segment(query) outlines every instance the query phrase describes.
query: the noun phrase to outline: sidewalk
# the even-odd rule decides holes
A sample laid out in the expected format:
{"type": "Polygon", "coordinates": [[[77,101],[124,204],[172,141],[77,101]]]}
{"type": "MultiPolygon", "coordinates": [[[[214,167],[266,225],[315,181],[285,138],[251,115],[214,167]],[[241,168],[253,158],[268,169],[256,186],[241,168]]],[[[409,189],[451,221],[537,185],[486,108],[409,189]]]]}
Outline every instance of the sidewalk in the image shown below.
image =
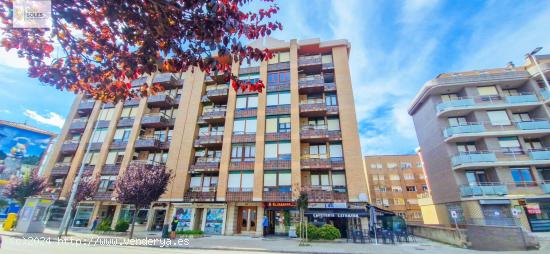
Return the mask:
{"type": "MultiPolygon", "coordinates": [[[[477,253],[477,251],[467,250],[435,242],[420,238],[415,242],[407,243],[399,243],[394,245],[346,243],[345,239],[337,242],[316,242],[310,243],[310,246],[299,246],[299,240],[286,238],[254,238],[246,236],[207,236],[201,238],[189,239],[189,245],[185,246],[170,246],[170,248],[198,249],[209,250],[246,251],[284,253],[321,253],[326,254],[330,253],[334,254],[347,253],[386,253],[390,254],[413,253],[448,253],[452,254],[457,253],[477,253]]],[[[104,240],[113,239],[127,239],[127,237],[117,237],[80,232],[70,232],[69,237],[73,239],[78,239],[84,242],[91,242],[100,239],[104,240]]],[[[56,232],[50,230],[42,234],[24,234],[12,232],[0,231],[0,234],[17,238],[26,237],[50,237],[57,240],[56,232]]],[[[138,232],[136,238],[160,239],[159,234],[148,232],[138,232]]],[[[537,251],[530,251],[530,253],[544,253],[537,251]]],[[[158,245],[150,246],[143,247],[161,247],[158,245]]]]}

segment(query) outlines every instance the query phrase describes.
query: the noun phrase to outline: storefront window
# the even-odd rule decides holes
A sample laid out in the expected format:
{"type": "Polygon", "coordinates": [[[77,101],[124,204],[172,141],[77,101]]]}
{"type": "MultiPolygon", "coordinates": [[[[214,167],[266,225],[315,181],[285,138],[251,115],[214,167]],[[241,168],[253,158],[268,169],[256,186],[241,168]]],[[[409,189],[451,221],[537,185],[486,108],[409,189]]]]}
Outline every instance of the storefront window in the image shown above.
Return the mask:
{"type": "Polygon", "coordinates": [[[192,208],[176,208],[176,210],[175,215],[178,220],[176,231],[191,230],[191,218],[192,208]]]}
{"type": "Polygon", "coordinates": [[[206,221],[204,231],[207,234],[212,234],[219,235],[221,234],[225,209],[221,208],[208,208],[207,211],[206,217],[206,221]]]}
{"type": "Polygon", "coordinates": [[[93,212],[94,206],[93,204],[81,204],[77,206],[75,217],[73,221],[73,227],[88,227],[88,223],[93,212]]]}

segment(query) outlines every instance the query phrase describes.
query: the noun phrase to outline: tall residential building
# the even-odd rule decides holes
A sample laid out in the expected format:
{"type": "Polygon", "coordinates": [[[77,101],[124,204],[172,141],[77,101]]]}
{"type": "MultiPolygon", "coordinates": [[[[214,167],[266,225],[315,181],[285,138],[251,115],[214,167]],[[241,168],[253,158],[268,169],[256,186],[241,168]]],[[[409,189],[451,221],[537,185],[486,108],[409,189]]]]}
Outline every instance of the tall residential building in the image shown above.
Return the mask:
{"type": "Polygon", "coordinates": [[[365,156],[364,161],[368,183],[369,191],[369,202],[379,207],[382,207],[393,212],[404,219],[409,222],[422,222],[422,215],[417,201],[417,195],[426,192],[427,188],[423,171],[422,164],[418,155],[381,155],[365,156]]]}
{"type": "Polygon", "coordinates": [[[271,49],[277,55],[269,61],[239,65],[234,63],[231,71],[241,79],[256,82],[259,78],[267,84],[263,93],[234,91],[221,77],[209,76],[197,70],[179,74],[161,73],[135,80],[132,84],[159,83],[167,90],[155,96],[121,102],[115,105],[92,101],[81,95],[74,102],[47,169],[50,181],[58,187],[60,198],[67,198],[76,173],[82,164],[100,178],[99,188],[94,200],[79,204],[72,227],[88,227],[96,216],[113,218],[113,225],[120,219],[128,219],[134,212],[133,207],[116,203],[112,197],[116,180],[133,160],[144,160],[154,163],[164,163],[175,175],[165,194],[148,209],[138,211],[138,228],[145,230],[158,230],[174,216],[181,218],[178,230],[201,229],[208,234],[227,234],[262,235],[264,215],[269,221],[268,234],[287,234],[290,225],[296,222],[298,213],[293,202],[303,190],[309,194],[310,208],[306,213],[313,221],[332,223],[345,232],[348,220],[358,218],[357,207],[364,207],[367,201],[367,190],[363,170],[349,66],[350,45],[347,40],[320,41],[319,39],[282,41],[270,38],[253,42],[252,46],[271,49]],[[90,151],[86,151],[87,143],[91,143],[90,151]]]}
{"type": "MultiPolygon", "coordinates": [[[[508,225],[520,225],[531,231],[550,231],[550,150],[550,114],[549,110],[550,90],[532,59],[528,58],[523,66],[517,67],[511,64],[504,68],[441,74],[424,85],[409,108],[409,113],[413,118],[420,146],[431,195],[419,200],[425,221],[429,217],[428,223],[436,223],[445,224],[454,223],[455,217],[458,224],[466,223],[508,225]]],[[[549,77],[550,67],[550,55],[535,57],[545,75],[549,77]]]]}

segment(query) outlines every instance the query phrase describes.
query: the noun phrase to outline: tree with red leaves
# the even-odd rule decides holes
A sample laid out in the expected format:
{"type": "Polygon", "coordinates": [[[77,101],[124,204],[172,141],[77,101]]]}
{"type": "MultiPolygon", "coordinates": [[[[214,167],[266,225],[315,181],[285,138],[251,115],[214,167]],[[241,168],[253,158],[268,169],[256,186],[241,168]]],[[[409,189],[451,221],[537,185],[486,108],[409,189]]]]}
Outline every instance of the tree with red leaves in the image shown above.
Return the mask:
{"type": "MultiPolygon", "coordinates": [[[[86,171],[79,182],[76,193],[74,201],[72,204],[72,210],[69,221],[72,221],[76,213],[76,208],[79,203],[83,201],[92,199],[97,190],[99,181],[96,177],[94,177],[90,171],[86,171]]],[[[68,233],[68,228],[70,227],[70,223],[67,223],[65,230],[65,237],[68,233]]]]}
{"type": "Polygon", "coordinates": [[[130,223],[131,227],[129,238],[132,238],[134,230],[135,219],[140,209],[147,207],[153,202],[158,200],[162,194],[166,191],[168,183],[172,180],[171,172],[166,170],[165,164],[151,163],[139,161],[133,161],[128,167],[122,176],[118,177],[115,187],[117,201],[123,204],[130,204],[134,206],[135,210],[130,223]]]}
{"type": "Polygon", "coordinates": [[[80,1],[74,0],[52,1],[52,29],[12,29],[13,4],[11,0],[0,0],[3,37],[1,44],[6,50],[15,49],[20,57],[26,58],[29,64],[28,75],[58,89],[90,94],[93,98],[104,101],[116,101],[156,93],[163,89],[159,84],[131,86],[130,81],[143,75],[157,72],[183,72],[195,67],[208,74],[223,75],[231,84],[234,89],[241,89],[261,92],[265,85],[261,81],[254,84],[239,80],[231,71],[231,62],[246,62],[270,59],[274,55],[267,49],[259,49],[244,45],[242,40],[253,40],[269,35],[276,30],[282,29],[281,23],[269,20],[280,8],[271,0],[256,0],[260,2],[268,2],[267,8],[254,11],[244,11],[253,0],[129,0],[107,1],[80,1]],[[58,53],[52,56],[55,48],[58,53]]]}
{"type": "Polygon", "coordinates": [[[9,198],[14,200],[22,206],[24,205],[26,198],[40,194],[47,186],[47,182],[45,178],[38,176],[35,171],[24,174],[23,176],[15,176],[11,178],[9,182],[6,186],[4,191],[4,195],[9,198]]]}

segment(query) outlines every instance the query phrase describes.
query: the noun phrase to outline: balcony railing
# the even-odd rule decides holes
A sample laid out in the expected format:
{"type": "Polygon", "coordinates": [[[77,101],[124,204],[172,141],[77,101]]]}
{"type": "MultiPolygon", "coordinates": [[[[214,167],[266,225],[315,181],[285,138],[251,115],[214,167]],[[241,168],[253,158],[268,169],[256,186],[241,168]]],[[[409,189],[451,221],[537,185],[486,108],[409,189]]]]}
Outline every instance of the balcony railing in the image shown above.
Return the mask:
{"type": "Polygon", "coordinates": [[[457,73],[449,73],[441,75],[436,79],[433,82],[437,83],[435,85],[467,84],[472,83],[479,83],[488,82],[492,83],[505,81],[518,80],[527,80],[531,76],[528,71],[521,69],[504,70],[502,69],[493,69],[489,70],[485,70],[457,73]]]}
{"type": "Polygon", "coordinates": [[[288,158],[278,159],[265,159],[264,162],[264,169],[290,169],[291,167],[291,161],[289,156],[288,158]]]}
{"type": "Polygon", "coordinates": [[[69,128],[71,132],[81,132],[85,130],[87,123],[88,118],[78,118],[73,120],[69,128]]]}
{"type": "Polygon", "coordinates": [[[199,201],[206,202],[210,202],[215,201],[216,197],[216,187],[214,186],[197,186],[193,187],[190,187],[188,191],[185,193],[184,197],[184,201],[188,202],[199,201]]]}
{"type": "Polygon", "coordinates": [[[452,167],[459,167],[468,166],[468,164],[476,165],[479,163],[489,163],[491,164],[496,163],[504,165],[517,165],[542,164],[546,165],[550,159],[550,148],[533,149],[523,150],[519,148],[503,148],[502,150],[488,151],[479,151],[463,152],[458,154],[452,158],[452,167]]]}
{"type": "Polygon", "coordinates": [[[463,97],[452,100],[439,103],[436,107],[438,112],[442,112],[449,109],[456,108],[467,108],[479,106],[490,105],[503,105],[526,104],[537,103],[538,99],[535,94],[529,93],[523,93],[521,94],[508,96],[500,95],[485,96],[463,97]]]}
{"type": "Polygon", "coordinates": [[[529,158],[530,158],[533,160],[550,160],[550,151],[547,147],[546,149],[532,149],[528,151],[529,158]]]}
{"type": "Polygon", "coordinates": [[[301,77],[298,82],[300,92],[312,93],[316,93],[323,92],[324,88],[325,88],[324,79],[323,75],[309,75],[311,76],[301,77]]]}
{"type": "Polygon", "coordinates": [[[546,194],[550,194],[550,181],[546,181],[542,183],[541,182],[541,187],[544,193],[546,194]]]}
{"type": "Polygon", "coordinates": [[[255,142],[256,138],[256,133],[247,133],[240,131],[235,131],[232,136],[232,142],[235,143],[254,142],[255,142]]]}
{"type": "Polygon", "coordinates": [[[207,90],[205,96],[206,100],[212,102],[218,103],[223,102],[226,98],[227,100],[229,86],[227,85],[218,85],[214,87],[207,87],[207,90]]]}
{"type": "Polygon", "coordinates": [[[145,115],[144,114],[142,121],[142,125],[143,127],[152,128],[163,127],[168,124],[168,118],[165,114],[161,113],[150,113],[145,115]]]}
{"type": "Polygon", "coordinates": [[[341,157],[329,157],[325,155],[305,154],[301,154],[301,167],[304,169],[344,169],[344,159],[341,157]]]}
{"type": "Polygon", "coordinates": [[[301,66],[322,65],[322,59],[321,55],[312,55],[310,56],[302,56],[298,57],[298,65],[301,66]]]}
{"type": "Polygon", "coordinates": [[[102,192],[98,191],[94,196],[93,200],[103,201],[106,200],[111,200],[113,192],[109,191],[105,192],[102,192]]]}
{"type": "Polygon", "coordinates": [[[539,130],[550,130],[550,122],[545,119],[532,119],[531,121],[515,122],[511,122],[504,124],[497,124],[489,122],[473,122],[463,123],[457,126],[453,126],[449,127],[444,130],[444,137],[448,138],[460,134],[464,134],[481,133],[490,132],[513,131],[517,131],[524,130],[528,131],[539,130]]]}
{"type": "Polygon", "coordinates": [[[201,172],[209,172],[218,171],[219,169],[220,162],[220,158],[208,157],[197,157],[194,164],[190,166],[190,170],[192,173],[201,172]]]}
{"type": "Polygon", "coordinates": [[[550,100],[550,91],[548,90],[542,90],[540,91],[542,95],[545,100],[550,100]]]}
{"type": "Polygon", "coordinates": [[[277,105],[273,106],[266,106],[266,110],[265,111],[266,115],[275,115],[286,114],[290,114],[291,112],[291,105],[277,105]]]}
{"type": "Polygon", "coordinates": [[[174,103],[174,99],[171,95],[167,94],[160,93],[160,94],[148,96],[147,104],[153,107],[168,107],[173,105],[174,103]]]}
{"type": "Polygon", "coordinates": [[[80,141],[76,140],[67,140],[62,144],[61,151],[63,154],[67,154],[76,152],[77,149],[80,141]]]}
{"type": "Polygon", "coordinates": [[[162,83],[162,84],[171,86],[177,84],[177,80],[176,76],[172,73],[161,73],[154,76],[152,83],[162,83]]]}
{"type": "Polygon", "coordinates": [[[132,127],[135,120],[135,118],[133,117],[122,117],[124,118],[120,118],[117,124],[117,127],[132,127]]]}
{"type": "Polygon", "coordinates": [[[104,165],[103,169],[101,172],[102,175],[118,175],[118,174],[120,170],[120,164],[107,164],[105,165],[104,165]]]}
{"type": "Polygon", "coordinates": [[[135,141],[134,148],[137,150],[155,149],[159,149],[160,147],[160,141],[157,137],[151,136],[141,136],[135,141]]]}
{"type": "Polygon", "coordinates": [[[209,134],[203,134],[199,136],[198,137],[193,144],[197,147],[205,147],[212,146],[221,145],[223,141],[223,133],[213,133],[209,134]]]}
{"type": "Polygon", "coordinates": [[[70,169],[71,163],[63,162],[59,162],[55,164],[51,171],[51,175],[66,175],[70,169]]]}
{"type": "Polygon", "coordinates": [[[227,189],[226,196],[226,201],[237,202],[241,202],[252,201],[253,188],[231,188],[231,187],[227,189]]]}
{"type": "Polygon", "coordinates": [[[226,107],[216,107],[214,108],[209,108],[204,110],[201,116],[201,120],[207,123],[217,123],[222,122],[225,120],[226,112],[226,107]]]}
{"type": "Polygon", "coordinates": [[[87,100],[82,100],[79,105],[78,107],[78,111],[81,113],[88,113],[92,111],[94,107],[95,103],[95,100],[89,99],[87,100]]]}
{"type": "Polygon", "coordinates": [[[292,196],[291,187],[289,186],[283,186],[285,187],[279,186],[281,187],[264,187],[262,200],[265,202],[287,202],[292,200],[292,196]]]}
{"type": "Polygon", "coordinates": [[[474,151],[476,152],[461,153],[453,157],[452,158],[452,165],[455,166],[472,163],[487,162],[496,162],[497,160],[496,155],[494,152],[482,151],[474,151]]]}
{"type": "Polygon", "coordinates": [[[309,202],[336,202],[340,203],[347,202],[348,200],[347,192],[345,186],[341,187],[325,186],[306,186],[302,188],[302,191],[305,191],[308,195],[309,202]]]}
{"type": "Polygon", "coordinates": [[[461,197],[465,197],[488,196],[502,196],[508,194],[508,189],[506,184],[497,182],[489,182],[485,183],[481,183],[474,185],[464,185],[460,186],[460,193],[461,197]]]}
{"type": "Polygon", "coordinates": [[[301,101],[299,106],[300,108],[300,113],[304,116],[321,116],[325,115],[327,111],[327,107],[326,104],[323,99],[308,99],[310,100],[305,100],[301,101]]]}
{"type": "Polygon", "coordinates": [[[306,125],[301,127],[300,134],[301,139],[307,141],[327,141],[329,138],[329,133],[327,127],[329,126],[325,125],[306,125]]]}

